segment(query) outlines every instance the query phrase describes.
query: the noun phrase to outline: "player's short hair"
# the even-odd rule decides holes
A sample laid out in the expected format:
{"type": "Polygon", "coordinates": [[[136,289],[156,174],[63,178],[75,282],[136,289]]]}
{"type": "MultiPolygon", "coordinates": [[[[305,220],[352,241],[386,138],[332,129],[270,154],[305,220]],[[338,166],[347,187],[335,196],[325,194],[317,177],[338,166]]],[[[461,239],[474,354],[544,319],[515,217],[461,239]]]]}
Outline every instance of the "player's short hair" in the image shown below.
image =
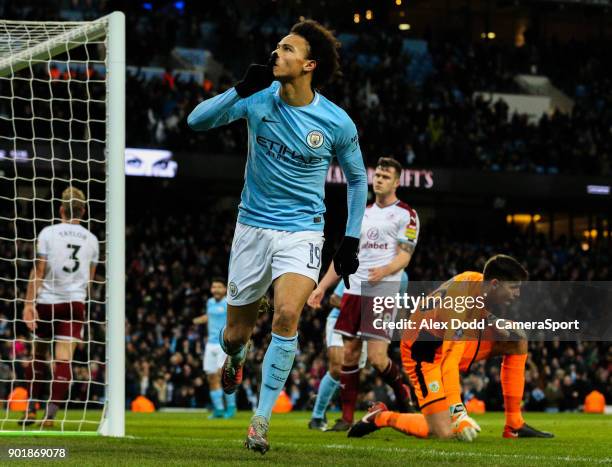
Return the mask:
{"type": "Polygon", "coordinates": [[[402,172],[402,167],[400,163],[396,160],[390,157],[380,157],[377,162],[376,167],[380,167],[386,169],[392,168],[396,170],[395,171],[397,178],[399,178],[402,172]]]}
{"type": "Polygon", "coordinates": [[[497,279],[503,281],[523,281],[527,280],[529,276],[527,271],[517,260],[510,256],[501,254],[497,254],[487,260],[484,267],[483,275],[485,280],[497,279]]]}
{"type": "Polygon", "coordinates": [[[217,276],[212,278],[210,283],[211,285],[216,282],[219,283],[223,284],[223,286],[227,287],[226,282],[226,281],[224,278],[217,276]]]}
{"type": "Polygon", "coordinates": [[[64,208],[65,214],[71,218],[80,218],[84,215],[86,207],[86,199],[84,193],[80,189],[73,187],[67,187],[62,193],[62,207],[64,208]]]}
{"type": "Polygon", "coordinates": [[[295,24],[291,29],[289,33],[298,35],[304,38],[308,43],[309,47],[308,54],[308,58],[317,62],[317,66],[313,72],[312,81],[312,88],[318,88],[324,86],[333,78],[340,75],[339,50],[341,44],[330,30],[326,28],[315,20],[305,20],[295,24]]]}

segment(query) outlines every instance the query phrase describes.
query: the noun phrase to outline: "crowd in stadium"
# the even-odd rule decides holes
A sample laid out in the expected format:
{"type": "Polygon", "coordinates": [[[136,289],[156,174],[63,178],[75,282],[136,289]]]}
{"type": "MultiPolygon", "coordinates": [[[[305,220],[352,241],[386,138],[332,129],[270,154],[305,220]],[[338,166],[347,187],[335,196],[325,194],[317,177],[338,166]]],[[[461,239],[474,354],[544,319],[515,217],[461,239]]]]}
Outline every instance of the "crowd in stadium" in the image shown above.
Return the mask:
{"type": "MultiPolygon", "coordinates": [[[[427,38],[433,72],[416,85],[408,74],[412,56],[404,52],[400,35],[371,27],[359,40],[343,48],[343,76],[322,92],[347,110],[358,126],[362,150],[370,165],[381,155],[393,155],[406,166],[479,168],[495,171],[610,174],[612,110],[608,47],[577,43],[520,48],[502,47],[488,41],[470,45],[427,38]],[[545,73],[576,102],[572,115],[543,115],[537,123],[530,123],[526,116],[509,115],[507,105],[471,98],[475,91],[515,91],[512,75],[518,72],[545,73]]],[[[158,406],[202,407],[210,403],[201,361],[206,329],[192,323],[202,312],[212,276],[226,276],[235,213],[202,212],[196,215],[143,215],[127,227],[127,401],[143,393],[158,406]]],[[[285,11],[272,25],[252,17],[252,24],[228,2],[210,10],[209,17],[194,15],[189,18],[144,11],[128,27],[128,63],[137,66],[166,65],[173,46],[207,47],[226,68],[217,82],[182,81],[170,67],[162,79],[146,79],[139,73],[127,75],[127,145],[151,146],[183,151],[243,155],[247,131],[242,123],[203,133],[195,133],[186,128],[185,118],[198,102],[231,86],[251,60],[264,60],[282,34],[298,17],[285,11]],[[206,42],[207,34],[215,30],[234,30],[235,42],[206,42]]],[[[411,280],[443,280],[465,270],[480,270],[488,256],[498,251],[513,255],[527,265],[533,280],[611,280],[610,251],[596,245],[585,252],[575,238],[555,241],[507,232],[495,242],[453,240],[443,232],[425,228],[408,271],[411,280]]],[[[551,343],[530,343],[525,400],[527,410],[576,410],[590,390],[597,389],[612,401],[612,348],[606,343],[551,343]]],[[[305,311],[301,321],[299,351],[286,389],[296,409],[310,408],[325,367],[323,340],[326,309],[305,311]]],[[[26,357],[29,349],[14,337],[25,338],[23,323],[14,325],[14,287],[0,282],[0,329],[0,380],[9,380],[12,371],[23,381],[23,367],[8,364],[16,357],[26,357]]],[[[465,380],[465,397],[485,400],[489,411],[502,409],[499,364],[494,360],[476,364],[465,380]]],[[[259,321],[239,398],[239,408],[254,407],[261,361],[270,333],[270,314],[263,314],[259,321]]],[[[363,372],[365,394],[363,400],[393,401],[386,387],[374,372],[363,372]]],[[[104,367],[95,363],[86,367],[77,365],[75,379],[101,381],[104,367]]],[[[77,1],[71,3],[83,18],[93,17],[106,8],[113,9],[112,2],[102,2],[103,7],[77,1]]],[[[101,396],[101,386],[89,394],[85,385],[75,381],[74,390],[91,399],[101,396]]],[[[4,244],[3,258],[12,258],[13,246],[4,244]]],[[[17,103],[16,112],[27,114],[27,101],[17,103]]],[[[87,349],[81,346],[75,360],[86,360],[87,349]]],[[[59,13],[44,9],[39,12],[47,19],[59,13]]],[[[2,115],[11,115],[6,102],[0,102],[2,115]]],[[[37,17],[35,8],[24,15],[31,19],[37,17]]],[[[21,16],[18,7],[5,17],[21,16]]],[[[3,260],[1,268],[13,267],[3,260]]]]}
{"type": "MultiPolygon", "coordinates": [[[[321,92],[347,111],[359,128],[362,151],[370,164],[382,154],[392,155],[406,166],[478,168],[493,171],[610,174],[612,151],[610,132],[612,124],[609,47],[606,43],[528,43],[522,47],[496,45],[494,41],[464,43],[449,39],[427,37],[432,71],[417,77],[410,71],[416,56],[405,48],[404,37],[381,26],[370,25],[357,35],[348,35],[341,54],[343,76],[321,92]],[[572,114],[543,114],[536,123],[522,115],[510,114],[506,104],[472,97],[478,91],[517,91],[513,78],[516,73],[545,74],[575,102],[572,114]]],[[[128,64],[138,66],[159,65],[167,70],[160,78],[146,78],[139,72],[128,73],[127,104],[128,145],[166,148],[181,151],[243,155],[246,149],[245,127],[239,123],[213,131],[196,134],[188,129],[184,119],[197,103],[232,86],[252,61],[265,61],[275,44],[297,19],[290,7],[275,12],[275,20],[259,21],[259,16],[248,16],[229,1],[186,17],[172,8],[161,10],[139,8],[137,17],[128,16],[128,64]],[[183,81],[172,67],[171,52],[174,45],[207,48],[224,67],[216,82],[183,81]],[[232,44],[214,39],[222,29],[234,31],[232,44]]],[[[73,2],[72,8],[87,18],[112,7],[109,2],[97,5],[98,10],[88,2],[73,2]]],[[[8,15],[28,17],[37,13],[9,11],[8,15]]],[[[348,24],[338,24],[338,33],[350,32],[348,24]]],[[[28,117],[28,110],[16,108],[16,115],[28,117]]]]}
{"type": "MultiPolygon", "coordinates": [[[[361,147],[370,165],[382,154],[391,154],[408,166],[430,167],[434,166],[476,168],[494,171],[511,171],[545,173],[610,173],[611,146],[609,132],[612,119],[610,108],[612,96],[604,81],[587,81],[592,77],[587,73],[576,86],[575,106],[571,116],[560,113],[545,114],[534,124],[525,115],[511,114],[503,101],[492,102],[482,98],[471,99],[474,91],[499,90],[498,85],[496,63],[503,63],[513,52],[486,43],[460,46],[444,42],[431,48],[436,70],[418,87],[410,83],[403,72],[411,59],[401,52],[401,41],[384,35],[377,38],[383,44],[376,50],[386,50],[388,55],[381,58],[381,64],[370,68],[359,65],[362,54],[360,41],[352,46],[352,53],[343,54],[343,76],[322,93],[346,109],[359,127],[361,147]]],[[[245,127],[237,124],[206,133],[194,134],[184,124],[185,117],[198,102],[231,86],[240,77],[224,79],[207,92],[200,83],[175,81],[171,90],[168,80],[146,80],[134,75],[129,80],[130,94],[134,96],[129,115],[135,145],[159,145],[182,151],[244,154],[245,127]],[[141,102],[150,102],[148,107],[141,106],[141,102]]],[[[511,76],[510,64],[502,67],[501,76],[511,76]]]]}
{"type": "MultiPolygon", "coordinates": [[[[196,216],[147,217],[146,221],[130,226],[128,238],[128,345],[127,391],[130,400],[142,393],[161,406],[181,406],[202,407],[208,403],[208,393],[201,359],[206,329],[192,324],[193,318],[200,315],[207,297],[211,277],[225,274],[232,231],[231,214],[202,213],[196,216]]],[[[498,251],[514,255],[527,265],[533,279],[559,280],[611,280],[610,255],[603,246],[584,252],[578,242],[565,240],[551,242],[542,237],[531,240],[524,236],[514,236],[507,232],[507,240],[496,243],[454,241],[440,233],[425,228],[409,269],[410,280],[441,280],[463,271],[481,269],[487,257],[498,251]]],[[[612,398],[611,349],[606,343],[556,343],[531,343],[527,377],[526,403],[529,410],[576,410],[590,390],[598,388],[608,399],[612,398]]],[[[310,408],[325,369],[324,328],[328,307],[318,310],[306,310],[301,321],[299,350],[287,389],[296,409],[310,408]]],[[[485,400],[489,410],[500,410],[503,402],[500,387],[499,361],[478,363],[465,381],[465,397],[485,400]]],[[[239,394],[239,407],[250,408],[254,400],[260,364],[269,334],[270,315],[265,314],[259,321],[244,383],[239,394]]],[[[364,404],[371,399],[392,402],[387,388],[373,372],[364,373],[364,404]]]]}

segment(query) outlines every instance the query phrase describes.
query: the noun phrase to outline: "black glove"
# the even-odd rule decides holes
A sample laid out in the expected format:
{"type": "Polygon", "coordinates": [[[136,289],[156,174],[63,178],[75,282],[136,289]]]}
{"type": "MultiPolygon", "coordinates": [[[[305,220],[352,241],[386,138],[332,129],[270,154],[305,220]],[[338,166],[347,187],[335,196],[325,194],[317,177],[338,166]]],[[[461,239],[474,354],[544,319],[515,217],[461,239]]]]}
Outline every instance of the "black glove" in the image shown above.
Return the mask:
{"type": "Polygon", "coordinates": [[[349,275],[355,273],[359,266],[358,254],[359,246],[359,238],[345,236],[333,258],[335,272],[343,278],[346,288],[350,289],[349,281],[348,279],[349,275]]]}
{"type": "Polygon", "coordinates": [[[241,98],[245,98],[257,92],[270,86],[274,78],[272,69],[277,59],[277,54],[273,53],[266,65],[256,64],[250,64],[242,80],[235,85],[235,89],[237,93],[241,98]]]}

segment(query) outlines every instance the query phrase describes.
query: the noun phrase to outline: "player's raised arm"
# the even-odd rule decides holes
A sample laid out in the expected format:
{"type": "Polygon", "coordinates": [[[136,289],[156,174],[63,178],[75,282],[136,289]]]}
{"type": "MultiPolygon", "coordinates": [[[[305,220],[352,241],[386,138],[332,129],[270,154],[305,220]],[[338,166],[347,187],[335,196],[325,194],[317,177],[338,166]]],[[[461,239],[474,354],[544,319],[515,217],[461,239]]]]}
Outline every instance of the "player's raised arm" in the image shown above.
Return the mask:
{"type": "Polygon", "coordinates": [[[347,193],[348,215],[347,224],[344,237],[339,248],[334,257],[333,263],[336,273],[343,278],[346,288],[350,288],[348,276],[356,272],[359,266],[358,255],[361,225],[365,210],[367,199],[367,176],[358,140],[357,130],[353,122],[349,119],[343,129],[335,149],[337,158],[347,181],[347,193]]]}
{"type": "Polygon", "coordinates": [[[221,94],[208,99],[198,104],[188,117],[187,122],[192,130],[203,131],[225,125],[246,116],[246,103],[244,99],[261,90],[270,86],[274,78],[272,71],[273,64],[277,57],[273,53],[267,65],[251,64],[242,80],[234,87],[221,94]]]}
{"type": "Polygon", "coordinates": [[[246,108],[243,101],[236,92],[235,88],[231,88],[225,92],[201,102],[189,115],[187,121],[190,128],[197,131],[203,131],[225,125],[241,118],[244,118],[246,114],[246,108]]]}

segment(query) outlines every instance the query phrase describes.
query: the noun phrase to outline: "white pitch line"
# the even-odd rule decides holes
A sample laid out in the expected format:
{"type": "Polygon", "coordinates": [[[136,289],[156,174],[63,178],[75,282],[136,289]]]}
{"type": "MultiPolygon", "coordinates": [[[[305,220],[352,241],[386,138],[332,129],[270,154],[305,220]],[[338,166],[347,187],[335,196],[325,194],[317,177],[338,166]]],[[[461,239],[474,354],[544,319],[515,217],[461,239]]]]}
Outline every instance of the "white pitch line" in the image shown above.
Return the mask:
{"type": "MultiPolygon", "coordinates": [[[[331,444],[329,445],[318,445],[321,447],[332,449],[357,450],[395,452],[402,452],[414,454],[417,453],[422,453],[435,456],[448,457],[474,457],[497,458],[520,459],[550,461],[581,462],[586,462],[602,464],[612,464],[612,457],[598,459],[586,457],[558,456],[541,456],[517,454],[509,454],[481,453],[461,451],[453,452],[429,449],[388,448],[386,447],[367,447],[348,445],[331,444]]],[[[297,446],[303,446],[296,443],[286,443],[280,442],[274,444],[297,446]]]]}
{"type": "MultiPolygon", "coordinates": [[[[442,450],[412,448],[367,446],[358,446],[346,444],[324,444],[316,446],[327,449],[378,452],[387,452],[404,453],[413,455],[422,453],[428,455],[442,457],[452,457],[463,458],[467,457],[480,458],[486,458],[539,461],[576,462],[580,462],[600,464],[612,464],[612,457],[597,458],[573,456],[543,456],[519,454],[480,453],[465,451],[450,452],[442,450]]],[[[183,440],[195,441],[200,442],[204,441],[208,442],[244,444],[243,440],[232,440],[217,438],[207,438],[179,437],[183,440]]],[[[294,448],[304,448],[303,444],[287,442],[272,442],[271,447],[278,446],[294,448]]],[[[155,439],[151,437],[138,437],[141,439],[155,439]]]]}

